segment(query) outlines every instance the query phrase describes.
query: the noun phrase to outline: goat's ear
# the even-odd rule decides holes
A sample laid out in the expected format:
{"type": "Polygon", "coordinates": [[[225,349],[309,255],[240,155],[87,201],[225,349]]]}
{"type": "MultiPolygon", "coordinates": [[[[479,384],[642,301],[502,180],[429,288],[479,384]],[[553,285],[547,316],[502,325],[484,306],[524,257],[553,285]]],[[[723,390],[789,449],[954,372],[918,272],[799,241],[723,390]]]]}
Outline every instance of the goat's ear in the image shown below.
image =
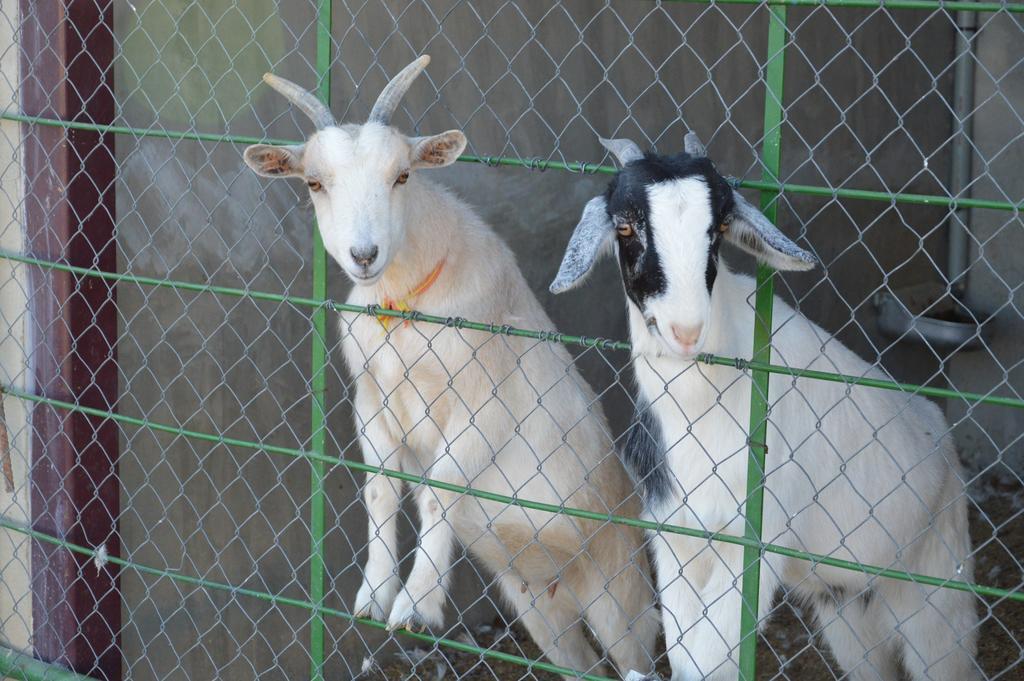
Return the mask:
{"type": "Polygon", "coordinates": [[[606,199],[602,196],[590,200],[583,209],[582,216],[569,241],[558,273],[548,289],[553,293],[558,294],[573,288],[583,281],[603,252],[608,248],[615,230],[607,211],[606,199]]]}
{"type": "Polygon", "coordinates": [[[244,160],[249,167],[259,175],[272,178],[302,176],[304,172],[302,161],[304,145],[288,146],[280,146],[260,144],[249,146],[244,153],[244,160]]]}
{"type": "Polygon", "coordinates": [[[410,166],[414,169],[443,167],[454,163],[463,152],[467,144],[467,139],[463,132],[456,130],[450,130],[439,134],[427,137],[416,138],[412,140],[413,146],[411,153],[410,166]]]}
{"type": "Polygon", "coordinates": [[[804,271],[812,269],[818,262],[815,256],[795,244],[764,216],[762,212],[744,199],[739,193],[734,191],[734,209],[730,220],[722,226],[726,239],[762,262],[778,270],[787,271],[804,271]]]}

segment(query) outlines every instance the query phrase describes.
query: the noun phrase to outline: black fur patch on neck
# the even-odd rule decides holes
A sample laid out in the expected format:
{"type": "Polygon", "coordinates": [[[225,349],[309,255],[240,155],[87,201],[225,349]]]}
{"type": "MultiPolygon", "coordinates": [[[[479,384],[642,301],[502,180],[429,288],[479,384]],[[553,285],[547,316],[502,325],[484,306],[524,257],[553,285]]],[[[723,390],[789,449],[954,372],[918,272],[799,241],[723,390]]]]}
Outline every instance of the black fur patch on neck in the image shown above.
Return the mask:
{"type": "Polygon", "coordinates": [[[716,227],[712,227],[711,239],[711,243],[708,255],[708,260],[706,266],[705,279],[707,291],[710,296],[718,274],[719,252],[722,239],[722,232],[716,227]]]}
{"type": "Polygon", "coordinates": [[[655,246],[648,197],[648,186],[662,182],[692,177],[700,177],[709,191],[712,214],[711,224],[707,226],[711,239],[706,278],[709,293],[717,274],[720,227],[732,212],[734,202],[732,189],[707,158],[682,153],[672,156],[649,154],[628,164],[613,177],[606,191],[606,197],[609,215],[615,220],[630,222],[636,234],[632,237],[618,237],[618,255],[627,297],[642,310],[644,300],[664,293],[666,286],[665,275],[655,246]]]}
{"type": "Polygon", "coordinates": [[[638,488],[646,507],[651,508],[657,505],[671,493],[671,479],[665,459],[665,447],[660,423],[647,402],[640,400],[637,404],[637,412],[631,425],[627,431],[627,437],[621,456],[624,467],[638,488]]]}

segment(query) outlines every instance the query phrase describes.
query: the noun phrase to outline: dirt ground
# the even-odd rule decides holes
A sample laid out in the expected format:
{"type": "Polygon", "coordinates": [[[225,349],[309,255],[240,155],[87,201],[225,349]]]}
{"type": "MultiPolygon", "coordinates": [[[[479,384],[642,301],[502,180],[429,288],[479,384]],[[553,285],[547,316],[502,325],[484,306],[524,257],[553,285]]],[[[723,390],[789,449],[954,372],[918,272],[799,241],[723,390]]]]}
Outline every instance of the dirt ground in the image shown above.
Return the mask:
{"type": "MultiPolygon", "coordinates": [[[[1024,590],[1024,487],[1010,474],[988,474],[972,486],[971,532],[976,552],[975,578],[977,583],[1008,589],[1024,590]]],[[[782,602],[759,643],[758,680],[833,681],[841,677],[838,668],[813,633],[814,625],[798,605],[782,602]]],[[[426,681],[457,679],[469,681],[526,679],[557,680],[557,675],[541,672],[531,673],[517,664],[441,649],[431,651],[414,647],[388,659],[369,661],[364,679],[422,679],[426,681]]],[[[1024,679],[1024,603],[985,598],[977,601],[982,621],[979,638],[978,661],[985,673],[985,678],[1007,680],[1024,679]]],[[[499,618],[492,624],[463,637],[463,641],[505,653],[538,659],[540,653],[520,628],[506,629],[499,618]]],[[[670,676],[667,660],[662,653],[657,669],[665,680],[670,676]]]]}

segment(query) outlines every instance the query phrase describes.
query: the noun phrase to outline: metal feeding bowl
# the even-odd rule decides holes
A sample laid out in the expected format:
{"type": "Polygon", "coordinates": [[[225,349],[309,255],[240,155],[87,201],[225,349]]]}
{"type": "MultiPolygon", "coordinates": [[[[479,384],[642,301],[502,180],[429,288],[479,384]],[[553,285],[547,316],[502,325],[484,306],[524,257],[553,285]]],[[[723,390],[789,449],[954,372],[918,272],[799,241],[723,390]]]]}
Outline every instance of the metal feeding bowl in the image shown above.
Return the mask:
{"type": "Polygon", "coordinates": [[[948,292],[946,288],[935,283],[924,283],[893,292],[878,292],[874,298],[879,330],[887,336],[902,341],[925,345],[944,350],[970,350],[979,348],[990,342],[993,334],[993,325],[983,323],[988,316],[970,310],[948,292]]]}

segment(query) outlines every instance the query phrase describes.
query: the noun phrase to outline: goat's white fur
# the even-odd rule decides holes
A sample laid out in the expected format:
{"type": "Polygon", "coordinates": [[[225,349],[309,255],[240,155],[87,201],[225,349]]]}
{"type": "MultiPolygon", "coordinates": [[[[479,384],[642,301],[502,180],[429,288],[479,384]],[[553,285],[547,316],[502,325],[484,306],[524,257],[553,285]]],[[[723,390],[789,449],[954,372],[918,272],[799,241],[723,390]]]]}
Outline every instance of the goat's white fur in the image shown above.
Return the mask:
{"type": "MultiPolygon", "coordinates": [[[[774,374],[770,379],[763,541],[868,564],[968,581],[973,577],[966,505],[957,456],[941,411],[924,397],[774,374]]],[[[914,680],[949,681],[978,678],[973,660],[977,621],[973,594],[880,578],[767,553],[761,566],[760,613],[764,615],[779,585],[815,604],[825,639],[850,679],[895,681],[900,658],[914,680]]],[[[628,305],[638,391],[652,406],[662,428],[674,494],[647,512],[658,521],[742,535],[745,529],[739,507],[745,497],[748,452],[747,433],[751,381],[732,367],[695,364],[673,355],[651,333],[633,303],[628,305]]],[[[741,602],[738,577],[742,571],[742,547],[662,533],[653,542],[667,645],[675,681],[736,678],[741,602]]],[[[773,361],[789,366],[884,379],[883,375],[777,297],[774,304],[773,361]]],[[[722,261],[712,293],[704,349],[722,356],[749,356],[753,327],[754,279],[729,271],[722,261]]]]}
{"type": "MultiPolygon", "coordinates": [[[[354,409],[364,462],[490,492],[628,516],[640,512],[628,478],[617,459],[601,408],[564,347],[525,339],[395,320],[387,333],[373,316],[342,313],[340,325],[344,358],[356,382],[354,409]]],[[[404,489],[401,481],[370,473],[363,493],[369,514],[368,557],[353,612],[387,621],[390,628],[441,626],[457,539],[496,576],[500,589],[544,654],[555,664],[600,674],[604,666],[584,637],[585,620],[621,671],[651,668],[657,625],[642,533],[634,528],[524,509],[418,485],[413,490],[420,521],[418,549],[403,589],[399,576],[397,520],[404,489]]],[[[347,302],[361,306],[406,296],[443,260],[439,278],[413,302],[417,309],[445,317],[461,317],[529,328],[554,327],[519,271],[511,250],[464,202],[414,171],[404,185],[392,188],[392,179],[404,169],[416,171],[425,144],[442,143],[432,150],[451,163],[466,143],[459,131],[411,140],[391,127],[370,123],[321,129],[302,146],[278,155],[266,146],[251,147],[245,158],[256,171],[317,181],[324,189],[311,193],[325,247],[356,282],[347,302]],[[350,247],[379,245],[379,259],[362,268],[349,254],[350,247]]]]}
{"type": "MultiPolygon", "coordinates": [[[[347,313],[340,322],[345,359],[356,380],[355,409],[365,461],[461,485],[542,502],[629,514],[638,512],[627,477],[615,457],[599,405],[563,347],[465,330],[438,332],[437,326],[394,327],[387,340],[376,319],[347,313]]],[[[584,638],[580,612],[622,671],[651,667],[656,630],[641,534],[634,530],[483,501],[421,485],[414,491],[420,518],[420,545],[404,589],[399,588],[395,523],[402,486],[391,478],[369,476],[365,500],[370,513],[369,554],[355,609],[400,627],[420,617],[427,624],[440,625],[456,537],[497,576],[502,591],[542,650],[554,663],[581,670],[599,669],[599,660],[584,638]]],[[[376,287],[354,287],[348,302],[362,306],[411,290],[443,258],[446,263],[437,282],[416,300],[416,308],[438,315],[486,320],[528,328],[553,328],[522,276],[508,247],[463,203],[439,187],[413,175],[407,186],[410,211],[404,241],[376,287]]]]}
{"type": "MultiPolygon", "coordinates": [[[[720,261],[712,281],[714,239],[722,238],[783,269],[806,270],[816,261],[734,192],[732,209],[713,200],[722,183],[682,158],[679,177],[633,186],[589,202],[551,289],[564,292],[583,279],[619,223],[643,222],[614,242],[620,251],[640,405],[648,405],[624,455],[646,493],[646,514],[656,521],[738,535],[746,534],[743,515],[749,455],[748,429],[752,381],[733,367],[692,362],[701,351],[729,357],[748,357],[754,332],[755,280],[732,272],[720,261]]],[[[946,421],[937,406],[920,396],[771,373],[762,536],[766,542],[868,564],[970,582],[973,570],[962,474],[946,421]]],[[[952,681],[979,678],[974,661],[977,620],[973,594],[882,578],[768,553],[762,562],[759,613],[764,616],[779,585],[815,606],[826,639],[849,679],[896,681],[900,660],[915,681],[952,681]]],[[[736,679],[740,638],[742,546],[658,532],[652,539],[668,653],[675,681],[736,679]]],[[[884,375],[776,296],[772,339],[773,361],[786,366],[884,379],[884,375]]],[[[704,155],[704,147],[692,133],[686,138],[687,153],[704,155]]],[[[625,145],[602,143],[613,152],[625,145]]]]}

